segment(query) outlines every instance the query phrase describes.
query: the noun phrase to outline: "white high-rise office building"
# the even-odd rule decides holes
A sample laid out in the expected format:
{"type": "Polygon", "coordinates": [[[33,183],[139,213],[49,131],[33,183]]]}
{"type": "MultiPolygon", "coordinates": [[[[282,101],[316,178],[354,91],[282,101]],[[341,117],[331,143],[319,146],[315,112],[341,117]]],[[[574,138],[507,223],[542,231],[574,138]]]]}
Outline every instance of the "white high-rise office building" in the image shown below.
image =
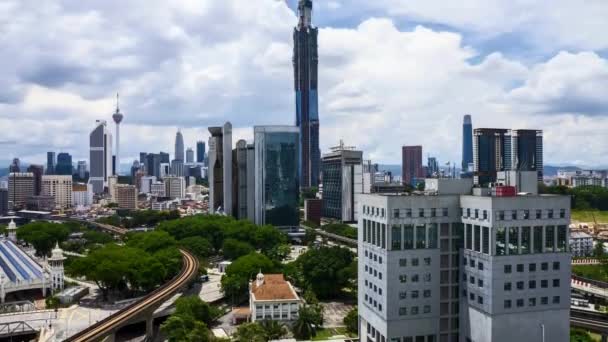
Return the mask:
{"type": "Polygon", "coordinates": [[[90,166],[89,183],[93,185],[93,192],[96,194],[104,193],[104,189],[107,185],[108,177],[112,176],[112,166],[113,162],[112,153],[112,136],[107,127],[106,121],[102,120],[98,120],[95,127],[90,135],[90,166]]]}
{"type": "Polygon", "coordinates": [[[68,175],[43,175],[41,185],[41,194],[45,196],[54,196],[55,208],[60,209],[66,209],[72,207],[72,193],[73,187],[72,180],[72,176],[68,175]]]}
{"type": "Polygon", "coordinates": [[[181,199],[185,198],[185,192],[186,186],[184,177],[176,177],[170,176],[172,177],[167,177],[163,178],[165,186],[165,196],[167,197],[181,199]]]}
{"type": "MultiPolygon", "coordinates": [[[[426,193],[420,195],[364,194],[360,196],[359,245],[359,307],[361,340],[376,342],[415,342],[458,341],[463,342],[542,341],[543,333],[547,341],[565,342],[569,340],[570,258],[568,251],[568,231],[570,200],[567,196],[539,195],[535,192],[518,196],[513,187],[471,189],[472,179],[426,179],[426,193]]],[[[527,173],[528,177],[536,178],[536,173],[527,173]]]]}

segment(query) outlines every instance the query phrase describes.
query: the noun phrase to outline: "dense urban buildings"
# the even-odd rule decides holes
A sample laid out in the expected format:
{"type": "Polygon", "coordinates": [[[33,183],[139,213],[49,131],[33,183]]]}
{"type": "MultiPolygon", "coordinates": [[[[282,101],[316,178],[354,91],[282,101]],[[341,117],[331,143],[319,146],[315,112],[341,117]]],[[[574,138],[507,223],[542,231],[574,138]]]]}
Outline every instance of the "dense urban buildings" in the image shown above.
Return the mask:
{"type": "Polygon", "coordinates": [[[119,96],[117,93],[117,99],[115,112],[113,113],[112,118],[115,123],[116,141],[115,155],[114,162],[114,169],[116,174],[118,174],[120,169],[120,154],[119,156],[120,148],[120,125],[124,117],[119,108],[119,96]]]}
{"type": "Polygon", "coordinates": [[[318,29],[312,26],[312,12],[313,4],[311,0],[299,0],[298,7],[298,13],[299,21],[293,32],[294,48],[293,58],[296,105],[296,125],[300,130],[300,148],[299,164],[300,185],[304,188],[315,187],[319,184],[320,164],[319,130],[318,95],[318,48],[317,43],[318,29]]]}
{"type": "Polygon", "coordinates": [[[255,162],[255,224],[271,224],[278,227],[299,227],[299,190],[297,157],[299,153],[299,129],[294,126],[254,126],[255,162]]]}
{"type": "Polygon", "coordinates": [[[473,136],[471,115],[464,115],[463,119],[462,142],[462,158],[461,169],[463,173],[473,171],[469,168],[473,163],[473,136]]]}
{"type": "Polygon", "coordinates": [[[425,177],[423,168],[422,163],[422,146],[402,146],[402,182],[406,185],[415,186],[419,180],[421,180],[425,177]]]}
{"type": "Polygon", "coordinates": [[[73,187],[71,175],[44,175],[42,178],[42,195],[47,196],[51,196],[54,198],[55,208],[58,209],[64,209],[71,208],[72,204],[72,187],[73,187]]]}
{"type": "Polygon", "coordinates": [[[608,170],[576,170],[574,171],[558,170],[557,176],[555,180],[556,185],[569,186],[569,187],[592,186],[597,186],[601,187],[608,188],[608,170]]]}
{"type": "MultiPolygon", "coordinates": [[[[547,341],[569,341],[570,272],[570,257],[567,246],[570,203],[568,196],[539,195],[535,192],[518,196],[514,190],[506,191],[510,184],[487,188],[472,188],[472,179],[426,179],[424,194],[414,195],[361,194],[359,229],[359,307],[361,339],[376,341],[474,341],[478,342],[515,341],[541,341],[543,332],[547,341]]],[[[525,175],[535,181],[536,173],[530,172],[525,175]]]]}
{"type": "Polygon", "coordinates": [[[161,154],[158,154],[150,153],[145,155],[145,168],[148,176],[153,176],[158,178],[162,177],[161,174],[161,154]]]}
{"type": "Polygon", "coordinates": [[[108,130],[106,121],[102,120],[98,120],[95,127],[90,135],[90,157],[89,161],[90,165],[89,180],[93,187],[93,192],[96,194],[100,194],[104,192],[104,189],[107,185],[108,177],[112,175],[112,136],[108,130]]]}
{"type": "Polygon", "coordinates": [[[253,144],[249,144],[244,140],[238,140],[233,155],[233,177],[234,181],[233,188],[233,215],[238,219],[248,219],[255,222],[254,199],[254,165],[255,161],[254,148],[253,144]]]}
{"type": "Polygon", "coordinates": [[[230,122],[226,122],[223,127],[209,127],[209,131],[211,135],[209,139],[209,152],[208,156],[209,166],[208,174],[209,188],[209,209],[210,213],[219,212],[223,212],[228,215],[232,215],[232,196],[233,192],[232,179],[232,126],[230,122]]]}
{"type": "Polygon", "coordinates": [[[186,163],[190,163],[188,164],[194,163],[194,150],[191,148],[187,148],[186,151],[186,163]]]}
{"type": "Polygon", "coordinates": [[[324,217],[336,219],[345,222],[352,222],[356,221],[356,194],[363,193],[362,157],[364,152],[356,150],[354,147],[344,146],[342,140],[339,146],[332,148],[332,152],[323,155],[322,162],[323,196],[322,204],[324,217]]]}
{"type": "Polygon", "coordinates": [[[24,208],[28,197],[34,196],[35,184],[34,174],[25,172],[13,172],[8,175],[8,205],[10,210],[18,210],[24,208]]]}
{"type": "Polygon", "coordinates": [[[201,141],[197,141],[197,145],[196,152],[197,156],[196,161],[198,163],[204,163],[206,150],[205,142],[201,141]]]}

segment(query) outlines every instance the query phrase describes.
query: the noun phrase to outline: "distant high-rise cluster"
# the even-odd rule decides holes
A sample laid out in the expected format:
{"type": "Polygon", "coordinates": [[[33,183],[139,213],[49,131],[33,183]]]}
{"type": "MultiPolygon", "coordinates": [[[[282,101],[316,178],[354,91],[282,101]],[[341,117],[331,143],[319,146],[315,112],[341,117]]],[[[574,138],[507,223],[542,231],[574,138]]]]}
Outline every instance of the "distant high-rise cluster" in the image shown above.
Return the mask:
{"type": "Polygon", "coordinates": [[[312,26],[312,11],[313,5],[311,0],[300,0],[298,4],[298,13],[299,21],[293,32],[294,48],[293,62],[294,70],[294,80],[296,100],[296,124],[300,129],[300,153],[299,162],[300,186],[306,188],[318,186],[320,171],[319,123],[318,102],[318,50],[317,43],[318,29],[312,26]]]}

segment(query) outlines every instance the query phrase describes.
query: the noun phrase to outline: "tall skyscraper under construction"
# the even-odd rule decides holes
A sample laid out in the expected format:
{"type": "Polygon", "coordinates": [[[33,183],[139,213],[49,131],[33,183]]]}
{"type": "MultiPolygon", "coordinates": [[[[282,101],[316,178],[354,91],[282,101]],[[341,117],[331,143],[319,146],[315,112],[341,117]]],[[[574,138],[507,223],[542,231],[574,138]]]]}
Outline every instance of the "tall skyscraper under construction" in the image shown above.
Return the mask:
{"type": "Polygon", "coordinates": [[[319,180],[320,168],[319,129],[318,98],[317,90],[318,80],[318,53],[317,43],[318,29],[312,26],[311,20],[313,7],[312,0],[299,0],[298,7],[298,14],[299,20],[298,24],[294,29],[294,54],[293,58],[294,72],[294,82],[296,97],[296,125],[300,130],[300,153],[299,162],[300,186],[306,188],[318,185],[319,180]]]}

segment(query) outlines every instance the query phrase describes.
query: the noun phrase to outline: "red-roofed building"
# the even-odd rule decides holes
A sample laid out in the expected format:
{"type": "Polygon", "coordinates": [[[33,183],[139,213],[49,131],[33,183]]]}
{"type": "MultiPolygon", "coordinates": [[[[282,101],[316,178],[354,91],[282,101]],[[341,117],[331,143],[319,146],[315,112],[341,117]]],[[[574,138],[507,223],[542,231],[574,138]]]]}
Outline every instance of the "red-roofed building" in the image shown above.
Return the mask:
{"type": "Polygon", "coordinates": [[[295,320],[298,316],[301,300],[293,287],[289,282],[285,280],[283,274],[273,274],[265,275],[260,272],[256,277],[255,281],[250,283],[250,303],[251,321],[264,320],[277,320],[284,321],[295,320]]]}

